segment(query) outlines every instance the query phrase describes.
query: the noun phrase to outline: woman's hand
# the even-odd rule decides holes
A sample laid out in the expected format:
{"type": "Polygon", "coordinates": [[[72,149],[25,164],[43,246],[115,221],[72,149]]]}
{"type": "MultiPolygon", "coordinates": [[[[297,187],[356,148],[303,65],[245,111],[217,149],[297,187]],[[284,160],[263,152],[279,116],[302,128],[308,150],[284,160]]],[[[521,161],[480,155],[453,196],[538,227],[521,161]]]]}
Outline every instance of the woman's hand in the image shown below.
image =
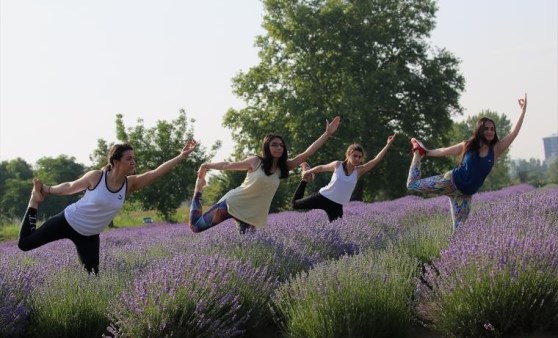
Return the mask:
{"type": "Polygon", "coordinates": [[[518,101],[521,111],[524,114],[526,112],[527,104],[527,94],[526,92],[523,98],[519,98],[518,101]]]}
{"type": "Polygon", "coordinates": [[[326,119],[326,131],[325,131],[328,137],[329,137],[334,134],[338,127],[340,123],[340,118],[341,117],[337,116],[330,122],[326,119]]]}
{"type": "Polygon", "coordinates": [[[394,135],[388,136],[387,140],[386,145],[391,145],[394,141],[396,137],[397,134],[396,133],[392,134],[394,135]]]}
{"type": "Polygon", "coordinates": [[[187,142],[181,151],[181,155],[180,153],[182,159],[186,158],[188,155],[194,151],[198,144],[197,143],[195,140],[188,140],[187,142]]]}

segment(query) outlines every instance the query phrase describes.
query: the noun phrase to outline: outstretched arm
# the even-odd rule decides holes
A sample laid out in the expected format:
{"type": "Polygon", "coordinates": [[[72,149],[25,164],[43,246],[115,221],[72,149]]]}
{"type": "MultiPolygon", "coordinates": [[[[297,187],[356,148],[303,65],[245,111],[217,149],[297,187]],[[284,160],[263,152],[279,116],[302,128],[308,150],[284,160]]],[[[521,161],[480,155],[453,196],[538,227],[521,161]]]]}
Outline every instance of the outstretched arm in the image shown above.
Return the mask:
{"type": "Polygon", "coordinates": [[[55,185],[49,186],[42,183],[41,193],[44,195],[71,195],[85,190],[85,189],[94,187],[100,179],[101,174],[101,170],[93,170],[88,172],[78,179],[74,181],[70,182],[66,182],[55,185]]]}
{"type": "Polygon", "coordinates": [[[521,128],[524,118],[526,112],[527,104],[527,94],[525,94],[523,98],[518,99],[519,106],[521,111],[520,115],[513,128],[511,132],[498,142],[495,146],[495,159],[499,158],[500,155],[506,151],[517,136],[521,128]]]}
{"type": "Polygon", "coordinates": [[[292,159],[289,159],[287,162],[288,169],[291,170],[295,168],[316,152],[325,142],[327,139],[333,135],[337,129],[340,123],[340,117],[336,116],[331,122],[326,121],[326,129],[324,133],[306,149],[303,153],[299,154],[292,159]]]}
{"type": "Polygon", "coordinates": [[[194,151],[197,145],[197,142],[193,140],[189,140],[185,145],[181,151],[179,155],[165,162],[159,166],[157,168],[138,175],[132,175],[128,176],[128,189],[127,193],[128,195],[152,183],[159,178],[170,172],[174,167],[184,159],[192,152],[194,151]]]}
{"type": "Polygon", "coordinates": [[[388,137],[386,144],[381,151],[377,154],[375,158],[369,161],[363,165],[358,166],[357,168],[358,176],[359,178],[366,173],[376,166],[383,158],[392,144],[396,137],[396,134],[395,134],[388,137]]]}
{"type": "Polygon", "coordinates": [[[207,171],[211,169],[216,170],[236,170],[238,171],[243,170],[248,171],[252,171],[256,169],[260,161],[261,161],[259,157],[255,156],[251,156],[241,161],[233,162],[226,162],[228,161],[209,163],[203,163],[200,167],[198,171],[198,176],[204,176],[207,171]]]}
{"type": "Polygon", "coordinates": [[[332,162],[327,164],[315,166],[308,170],[302,172],[302,177],[306,177],[310,175],[319,173],[324,172],[334,172],[338,165],[339,161],[334,161],[332,162]]]}

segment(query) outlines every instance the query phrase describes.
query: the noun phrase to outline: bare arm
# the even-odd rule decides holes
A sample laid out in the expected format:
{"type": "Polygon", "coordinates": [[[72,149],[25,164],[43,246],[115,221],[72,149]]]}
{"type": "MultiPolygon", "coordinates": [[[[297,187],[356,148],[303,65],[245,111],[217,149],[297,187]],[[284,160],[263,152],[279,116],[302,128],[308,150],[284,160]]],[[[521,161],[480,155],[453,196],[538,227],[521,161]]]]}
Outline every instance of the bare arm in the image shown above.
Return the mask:
{"type": "Polygon", "coordinates": [[[231,170],[242,171],[240,170],[248,171],[252,171],[256,169],[259,164],[261,160],[258,156],[251,156],[241,161],[233,162],[226,162],[228,161],[209,163],[205,163],[201,165],[198,171],[198,175],[203,174],[205,175],[206,171],[211,169],[216,170],[231,170]]]}
{"type": "Polygon", "coordinates": [[[290,171],[298,166],[317,151],[324,144],[327,139],[333,135],[337,129],[340,123],[340,117],[336,116],[331,122],[326,121],[326,131],[315,141],[302,153],[287,161],[287,166],[290,171]]]}
{"type": "Polygon", "coordinates": [[[316,166],[302,173],[303,176],[320,173],[325,172],[334,172],[337,167],[339,163],[339,161],[334,161],[332,162],[327,164],[321,165],[316,166]]]}
{"type": "Polygon", "coordinates": [[[359,178],[366,173],[375,167],[383,158],[387,152],[394,140],[395,140],[396,134],[395,134],[388,137],[386,144],[380,152],[374,158],[363,165],[358,166],[356,169],[357,169],[358,177],[359,178]]]}
{"type": "Polygon", "coordinates": [[[511,132],[498,142],[495,146],[495,159],[499,158],[500,155],[506,151],[517,136],[521,128],[524,118],[526,112],[527,104],[527,94],[525,94],[523,98],[518,99],[519,106],[521,111],[519,116],[511,132]]]}
{"type": "Polygon", "coordinates": [[[190,139],[185,145],[181,151],[180,154],[158,166],[157,168],[138,175],[132,175],[128,176],[128,189],[127,194],[130,194],[152,183],[159,178],[170,172],[173,168],[189,155],[190,153],[194,151],[197,145],[196,141],[190,139]]]}
{"type": "Polygon", "coordinates": [[[98,182],[102,174],[101,170],[93,170],[88,172],[78,179],[71,182],[66,182],[51,186],[48,186],[43,184],[42,189],[42,193],[45,195],[51,194],[56,195],[71,195],[85,190],[85,189],[94,187],[98,182]]]}

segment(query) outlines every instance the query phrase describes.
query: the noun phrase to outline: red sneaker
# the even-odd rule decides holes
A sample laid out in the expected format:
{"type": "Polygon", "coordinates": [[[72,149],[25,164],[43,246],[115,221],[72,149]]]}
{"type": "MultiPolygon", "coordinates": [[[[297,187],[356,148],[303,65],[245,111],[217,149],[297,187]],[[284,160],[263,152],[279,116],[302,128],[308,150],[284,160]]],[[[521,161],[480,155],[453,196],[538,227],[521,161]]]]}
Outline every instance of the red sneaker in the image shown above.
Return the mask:
{"type": "Polygon", "coordinates": [[[421,142],[414,138],[411,138],[412,150],[413,154],[416,151],[418,151],[421,156],[423,156],[427,153],[427,149],[426,148],[421,142]]]}

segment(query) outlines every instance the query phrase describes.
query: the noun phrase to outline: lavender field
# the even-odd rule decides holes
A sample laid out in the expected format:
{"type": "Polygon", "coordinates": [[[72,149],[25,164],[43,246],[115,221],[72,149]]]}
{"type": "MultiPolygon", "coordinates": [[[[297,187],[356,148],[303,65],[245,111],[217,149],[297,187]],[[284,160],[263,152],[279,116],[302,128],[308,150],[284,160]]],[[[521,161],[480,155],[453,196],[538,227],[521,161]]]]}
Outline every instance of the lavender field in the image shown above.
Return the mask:
{"type": "Polygon", "coordinates": [[[88,276],[80,266],[72,242],[60,241],[26,253],[19,251],[15,242],[0,243],[0,336],[5,337],[398,337],[412,337],[427,332],[429,337],[515,337],[523,334],[558,335],[558,187],[535,189],[524,184],[497,191],[474,195],[472,216],[452,235],[448,201],[445,197],[426,199],[415,196],[370,204],[354,202],[346,207],[344,219],[329,223],[323,211],[287,212],[271,215],[267,227],[244,235],[238,234],[231,220],[200,234],[192,234],[186,225],[157,224],[142,228],[115,230],[101,234],[101,263],[99,276],[88,276]]]}

